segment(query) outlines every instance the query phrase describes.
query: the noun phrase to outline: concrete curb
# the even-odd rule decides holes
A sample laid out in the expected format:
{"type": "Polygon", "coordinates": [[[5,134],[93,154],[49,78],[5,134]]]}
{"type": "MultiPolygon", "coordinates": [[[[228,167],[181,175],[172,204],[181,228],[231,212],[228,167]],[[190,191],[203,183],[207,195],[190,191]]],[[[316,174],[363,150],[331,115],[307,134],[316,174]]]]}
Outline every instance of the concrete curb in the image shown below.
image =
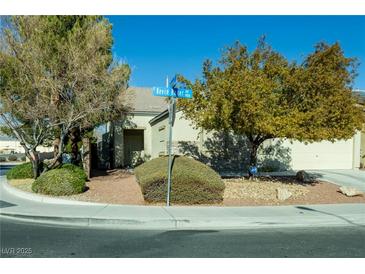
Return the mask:
{"type": "Polygon", "coordinates": [[[162,219],[144,218],[133,219],[129,218],[112,219],[110,218],[105,219],[101,218],[83,217],[75,218],[77,217],[69,217],[47,216],[39,216],[22,214],[18,214],[0,213],[0,217],[19,221],[35,223],[39,223],[55,225],[85,227],[102,227],[124,229],[138,229],[142,230],[163,229],[169,230],[176,229],[175,221],[171,218],[162,219]]]}
{"type": "Polygon", "coordinates": [[[8,180],[4,177],[3,187],[7,192],[11,194],[20,198],[36,202],[46,203],[51,204],[73,205],[77,205],[100,206],[107,205],[109,204],[102,203],[86,202],[69,200],[51,197],[49,196],[38,194],[29,193],[21,190],[9,184],[8,180]]]}
{"type": "Polygon", "coordinates": [[[323,218],[316,216],[307,216],[304,224],[303,217],[299,216],[294,218],[280,217],[276,216],[272,218],[264,217],[254,217],[218,218],[165,218],[161,219],[147,218],[107,218],[77,217],[41,216],[11,213],[0,213],[1,218],[3,218],[25,222],[40,223],[44,224],[69,226],[102,228],[123,229],[154,230],[162,229],[165,230],[179,230],[183,229],[192,230],[215,229],[252,229],[285,228],[310,228],[336,226],[347,226],[352,225],[365,227],[365,220],[356,215],[348,216],[346,220],[343,218],[323,218]]]}

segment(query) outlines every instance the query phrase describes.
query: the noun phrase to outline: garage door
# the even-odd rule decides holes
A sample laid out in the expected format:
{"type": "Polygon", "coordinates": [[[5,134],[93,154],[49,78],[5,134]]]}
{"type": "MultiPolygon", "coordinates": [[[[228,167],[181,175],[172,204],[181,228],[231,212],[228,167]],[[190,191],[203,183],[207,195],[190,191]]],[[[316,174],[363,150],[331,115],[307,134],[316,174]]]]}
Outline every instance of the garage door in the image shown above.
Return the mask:
{"type": "Polygon", "coordinates": [[[306,144],[295,141],[291,144],[289,141],[285,141],[283,145],[288,147],[291,152],[291,163],[292,169],[296,170],[301,169],[353,169],[353,139],[350,139],[346,141],[338,141],[334,143],[326,141],[314,143],[306,145],[306,144]]]}

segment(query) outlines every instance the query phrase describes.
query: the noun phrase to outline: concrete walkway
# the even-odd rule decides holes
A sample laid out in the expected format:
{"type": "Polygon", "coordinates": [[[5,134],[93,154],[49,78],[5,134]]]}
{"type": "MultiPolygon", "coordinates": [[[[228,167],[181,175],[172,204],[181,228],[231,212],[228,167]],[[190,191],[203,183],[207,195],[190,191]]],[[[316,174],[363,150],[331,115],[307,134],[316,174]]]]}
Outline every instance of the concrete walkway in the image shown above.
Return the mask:
{"type": "Polygon", "coordinates": [[[365,204],[310,205],[286,206],[238,207],[192,207],[183,206],[179,207],[145,206],[128,206],[104,204],[72,203],[50,198],[33,201],[29,197],[25,198],[10,190],[4,177],[0,177],[0,218],[10,218],[25,221],[65,225],[102,227],[132,229],[230,229],[281,227],[314,227],[351,225],[358,226],[365,226],[365,204]]]}

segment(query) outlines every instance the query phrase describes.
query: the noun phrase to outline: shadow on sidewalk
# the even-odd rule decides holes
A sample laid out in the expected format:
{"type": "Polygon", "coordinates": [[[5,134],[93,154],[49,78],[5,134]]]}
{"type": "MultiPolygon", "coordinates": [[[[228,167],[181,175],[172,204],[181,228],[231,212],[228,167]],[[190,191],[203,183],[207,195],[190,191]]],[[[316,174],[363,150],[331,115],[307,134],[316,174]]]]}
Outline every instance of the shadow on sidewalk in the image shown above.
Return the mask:
{"type": "Polygon", "coordinates": [[[0,200],[0,208],[4,208],[9,207],[16,206],[16,204],[9,203],[2,200],[0,200]]]}
{"type": "Polygon", "coordinates": [[[341,216],[335,215],[337,214],[330,213],[323,211],[318,210],[307,207],[301,206],[296,206],[296,208],[303,210],[311,211],[320,213],[331,216],[335,217],[344,221],[352,225],[359,227],[364,227],[365,229],[365,225],[363,225],[355,223],[348,219],[341,216]]]}
{"type": "Polygon", "coordinates": [[[216,233],[220,231],[218,230],[171,230],[163,232],[162,231],[161,235],[176,237],[177,236],[183,237],[188,236],[192,236],[198,234],[216,233]]]}

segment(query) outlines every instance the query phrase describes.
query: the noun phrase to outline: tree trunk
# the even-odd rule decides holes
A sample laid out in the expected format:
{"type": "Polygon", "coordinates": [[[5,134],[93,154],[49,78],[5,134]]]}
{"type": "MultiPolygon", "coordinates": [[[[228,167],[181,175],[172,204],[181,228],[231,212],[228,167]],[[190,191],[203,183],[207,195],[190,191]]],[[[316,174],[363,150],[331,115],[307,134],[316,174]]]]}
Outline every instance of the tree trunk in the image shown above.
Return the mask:
{"type": "Polygon", "coordinates": [[[91,147],[90,138],[86,137],[85,136],[82,140],[83,145],[82,154],[82,159],[83,167],[88,179],[90,179],[91,175],[91,147]]]}
{"type": "MultiPolygon", "coordinates": [[[[53,156],[55,160],[58,157],[60,148],[60,144],[61,140],[60,137],[56,137],[53,143],[53,149],[54,147],[53,156]]],[[[58,158],[56,161],[55,166],[57,166],[61,164],[62,164],[62,158],[58,158]]]]}
{"type": "Polygon", "coordinates": [[[70,129],[70,133],[71,149],[71,163],[77,165],[80,163],[79,151],[78,144],[79,140],[80,142],[80,130],[78,127],[70,129]]]}
{"type": "Polygon", "coordinates": [[[248,172],[250,180],[256,174],[257,170],[257,152],[259,147],[261,143],[257,142],[253,141],[255,142],[251,142],[250,159],[250,164],[248,172]],[[253,171],[254,168],[256,168],[256,172],[253,171]]]}
{"type": "Polygon", "coordinates": [[[40,174],[40,167],[39,160],[39,156],[38,152],[33,150],[33,151],[30,152],[31,158],[32,167],[33,171],[33,175],[34,179],[38,178],[40,174]]]}
{"type": "Polygon", "coordinates": [[[59,140],[59,143],[57,147],[57,153],[54,153],[54,157],[48,166],[45,167],[44,170],[45,171],[52,169],[56,167],[61,164],[62,164],[62,154],[64,149],[64,145],[66,136],[66,134],[68,131],[69,130],[65,130],[61,132],[59,140]]]}
{"type": "Polygon", "coordinates": [[[260,144],[253,143],[252,145],[251,143],[250,159],[250,166],[257,166],[257,151],[260,144]]]}

